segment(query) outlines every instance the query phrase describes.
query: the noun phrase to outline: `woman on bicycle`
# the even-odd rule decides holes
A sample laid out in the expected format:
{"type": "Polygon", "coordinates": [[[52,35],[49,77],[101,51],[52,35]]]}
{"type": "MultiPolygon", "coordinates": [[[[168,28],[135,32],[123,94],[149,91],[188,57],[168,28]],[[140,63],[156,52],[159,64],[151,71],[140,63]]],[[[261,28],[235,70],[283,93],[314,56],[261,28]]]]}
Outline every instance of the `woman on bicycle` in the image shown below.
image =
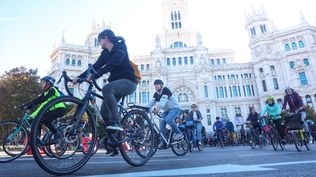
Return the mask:
{"type": "Polygon", "coordinates": [[[278,130],[278,132],[281,138],[282,143],[286,143],[285,136],[285,128],[284,121],[280,114],[281,114],[281,109],[277,103],[276,104],[273,96],[268,96],[267,99],[267,104],[265,108],[263,110],[261,114],[261,117],[265,115],[267,112],[272,118],[273,122],[276,126],[278,130]]]}
{"type": "MultiPolygon", "coordinates": [[[[136,89],[137,85],[137,80],[130,62],[124,38],[116,36],[112,30],[106,29],[98,35],[98,39],[101,46],[103,50],[97,61],[93,64],[93,68],[96,72],[95,78],[97,79],[101,77],[104,73],[111,73],[107,80],[110,82],[103,87],[102,91],[104,98],[101,108],[101,113],[106,124],[106,129],[110,130],[123,131],[123,129],[120,122],[120,118],[117,106],[118,101],[123,97],[133,93],[136,89]]],[[[87,76],[87,71],[86,71],[73,80],[73,83],[77,83],[80,78],[88,77],[88,80],[92,79],[92,75],[87,76]]]]}
{"type": "MultiPolygon", "coordinates": [[[[37,98],[30,102],[21,106],[23,108],[27,109],[31,109],[35,106],[39,104],[41,105],[30,115],[30,119],[34,119],[42,108],[51,100],[61,96],[60,91],[55,87],[54,86],[55,79],[50,76],[46,76],[41,79],[42,93],[37,98]]],[[[49,109],[49,110],[44,116],[43,123],[51,130],[54,135],[54,139],[60,138],[62,136],[60,132],[52,125],[52,121],[59,117],[63,116],[65,113],[65,105],[62,103],[58,103],[49,109]]]]}
{"type": "Polygon", "coordinates": [[[247,122],[251,122],[250,123],[253,127],[254,130],[258,130],[257,131],[260,136],[262,131],[261,125],[262,127],[262,124],[260,120],[260,116],[256,111],[254,107],[251,107],[250,110],[250,112],[246,120],[247,122]]]}

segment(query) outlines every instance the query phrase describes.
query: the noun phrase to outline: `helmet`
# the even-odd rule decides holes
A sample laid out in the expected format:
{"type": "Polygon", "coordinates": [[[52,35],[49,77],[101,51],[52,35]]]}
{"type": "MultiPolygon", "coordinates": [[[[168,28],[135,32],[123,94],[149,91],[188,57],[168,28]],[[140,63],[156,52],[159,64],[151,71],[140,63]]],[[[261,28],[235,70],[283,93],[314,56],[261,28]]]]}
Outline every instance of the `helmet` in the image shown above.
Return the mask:
{"type": "Polygon", "coordinates": [[[157,79],[154,81],[154,85],[161,84],[159,85],[163,85],[163,81],[159,79],[157,79]]]}
{"type": "Polygon", "coordinates": [[[271,100],[274,101],[274,97],[270,95],[270,96],[267,97],[267,100],[271,100]]]}
{"type": "Polygon", "coordinates": [[[287,91],[291,90],[293,93],[293,89],[292,88],[287,86],[285,89],[285,93],[287,93],[287,91]]]}
{"type": "Polygon", "coordinates": [[[46,76],[42,78],[41,81],[44,80],[42,81],[48,82],[52,85],[54,85],[55,81],[56,80],[52,77],[50,76],[46,76]]]}

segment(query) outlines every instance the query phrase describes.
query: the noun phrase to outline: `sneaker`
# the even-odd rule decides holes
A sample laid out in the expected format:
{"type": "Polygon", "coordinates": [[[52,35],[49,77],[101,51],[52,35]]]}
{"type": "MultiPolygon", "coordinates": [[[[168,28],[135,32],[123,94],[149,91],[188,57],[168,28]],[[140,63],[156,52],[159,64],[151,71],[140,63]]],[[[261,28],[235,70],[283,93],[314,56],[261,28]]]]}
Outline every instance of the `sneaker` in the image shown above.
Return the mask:
{"type": "Polygon", "coordinates": [[[281,143],[284,145],[285,145],[287,141],[285,139],[281,139],[281,143]]]}
{"type": "Polygon", "coordinates": [[[173,139],[177,141],[182,139],[184,136],[182,133],[176,133],[178,134],[174,134],[173,139]]]}
{"type": "Polygon", "coordinates": [[[117,149],[116,147],[113,152],[111,152],[113,153],[109,155],[111,156],[115,156],[119,154],[118,150],[117,149]]]}
{"type": "Polygon", "coordinates": [[[167,148],[166,144],[162,142],[162,144],[161,142],[158,146],[158,149],[166,149],[167,148]]]}
{"type": "Polygon", "coordinates": [[[123,131],[123,130],[122,126],[118,123],[114,123],[109,125],[105,128],[108,130],[123,131]]]}

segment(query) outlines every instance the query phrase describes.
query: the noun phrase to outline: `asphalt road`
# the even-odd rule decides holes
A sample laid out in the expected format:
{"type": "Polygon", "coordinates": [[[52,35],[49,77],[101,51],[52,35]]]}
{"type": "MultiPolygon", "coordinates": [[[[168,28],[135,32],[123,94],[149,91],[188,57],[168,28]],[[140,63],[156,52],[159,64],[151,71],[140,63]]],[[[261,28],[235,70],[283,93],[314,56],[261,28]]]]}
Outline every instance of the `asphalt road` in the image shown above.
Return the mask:
{"type": "MultiPolygon", "coordinates": [[[[143,176],[218,176],[230,177],[228,176],[241,177],[249,176],[264,177],[269,177],[273,176],[278,177],[311,177],[316,176],[316,145],[312,144],[312,151],[297,152],[294,145],[287,145],[285,150],[275,152],[271,146],[252,150],[249,146],[227,147],[222,149],[217,147],[205,147],[201,153],[196,148],[193,152],[189,152],[184,156],[178,156],[174,155],[171,149],[165,150],[159,150],[155,155],[148,163],[141,167],[132,167],[128,165],[120,155],[113,157],[106,156],[104,151],[100,150],[89,161],[83,168],[69,176],[93,177],[110,176],[108,177],[143,176]]],[[[0,177],[33,177],[52,176],[41,169],[31,157],[22,157],[12,162],[0,164],[0,177]]]]}

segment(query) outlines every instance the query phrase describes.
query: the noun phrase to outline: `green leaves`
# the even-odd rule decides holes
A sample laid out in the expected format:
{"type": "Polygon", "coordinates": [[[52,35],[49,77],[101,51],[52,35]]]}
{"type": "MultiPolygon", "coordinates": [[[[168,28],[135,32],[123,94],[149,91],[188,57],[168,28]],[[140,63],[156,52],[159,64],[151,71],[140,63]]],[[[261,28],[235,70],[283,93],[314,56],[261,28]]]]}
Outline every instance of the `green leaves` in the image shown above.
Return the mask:
{"type": "Polygon", "coordinates": [[[36,98],[40,94],[41,90],[39,81],[40,77],[37,74],[37,69],[34,70],[32,69],[27,70],[25,67],[18,67],[20,68],[15,68],[5,72],[5,74],[0,77],[0,100],[1,104],[0,109],[0,120],[15,120],[22,115],[22,111],[19,108],[19,106],[32,100],[36,98]]]}

